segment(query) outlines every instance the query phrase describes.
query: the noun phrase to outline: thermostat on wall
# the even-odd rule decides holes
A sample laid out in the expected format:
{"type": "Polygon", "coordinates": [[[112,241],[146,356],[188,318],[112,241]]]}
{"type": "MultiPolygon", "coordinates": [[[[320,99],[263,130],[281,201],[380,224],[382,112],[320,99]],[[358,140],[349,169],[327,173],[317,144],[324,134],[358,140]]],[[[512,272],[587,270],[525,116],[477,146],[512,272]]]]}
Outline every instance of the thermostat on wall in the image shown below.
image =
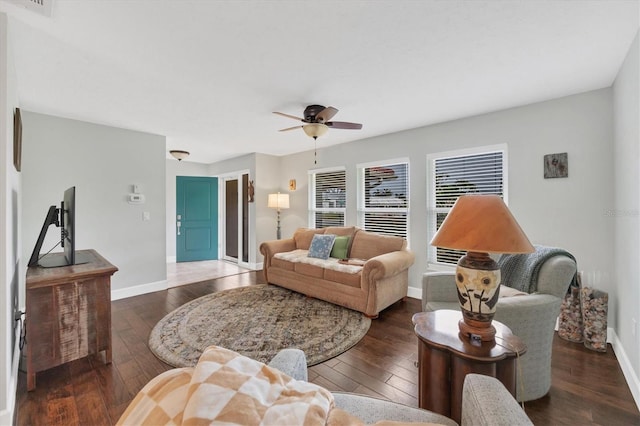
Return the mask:
{"type": "Polygon", "coordinates": [[[128,195],[128,203],[133,204],[141,204],[145,202],[145,198],[143,194],[133,193],[132,193],[128,195]]]}

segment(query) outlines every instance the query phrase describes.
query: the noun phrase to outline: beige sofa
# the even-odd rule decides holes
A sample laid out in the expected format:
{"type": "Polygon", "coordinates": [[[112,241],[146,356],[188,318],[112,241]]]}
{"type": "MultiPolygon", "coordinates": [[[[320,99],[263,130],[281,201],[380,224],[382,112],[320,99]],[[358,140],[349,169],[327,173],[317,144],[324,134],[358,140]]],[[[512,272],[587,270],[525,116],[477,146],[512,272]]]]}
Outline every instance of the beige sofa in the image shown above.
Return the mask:
{"type": "Polygon", "coordinates": [[[406,239],[398,237],[382,235],[362,230],[356,227],[330,227],[320,229],[299,228],[291,238],[264,242],[260,245],[260,251],[264,257],[263,269],[265,280],[269,283],[284,287],[311,297],[323,300],[362,312],[372,318],[377,317],[380,311],[408,295],[408,269],[414,262],[415,256],[407,247],[406,239]],[[333,234],[339,236],[349,236],[348,258],[365,260],[363,265],[342,264],[336,257],[325,260],[307,257],[314,234],[333,234]]]}

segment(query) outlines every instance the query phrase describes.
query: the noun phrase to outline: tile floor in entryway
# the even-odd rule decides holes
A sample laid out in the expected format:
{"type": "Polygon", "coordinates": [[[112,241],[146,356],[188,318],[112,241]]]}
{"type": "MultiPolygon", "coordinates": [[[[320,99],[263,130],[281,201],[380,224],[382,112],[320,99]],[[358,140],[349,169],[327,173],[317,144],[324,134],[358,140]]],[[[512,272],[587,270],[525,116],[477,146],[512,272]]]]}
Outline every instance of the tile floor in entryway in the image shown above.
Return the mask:
{"type": "Polygon", "coordinates": [[[249,272],[252,270],[241,267],[234,263],[222,260],[208,260],[206,261],[184,262],[175,262],[167,263],[167,275],[168,287],[174,287],[237,274],[249,272]]]}

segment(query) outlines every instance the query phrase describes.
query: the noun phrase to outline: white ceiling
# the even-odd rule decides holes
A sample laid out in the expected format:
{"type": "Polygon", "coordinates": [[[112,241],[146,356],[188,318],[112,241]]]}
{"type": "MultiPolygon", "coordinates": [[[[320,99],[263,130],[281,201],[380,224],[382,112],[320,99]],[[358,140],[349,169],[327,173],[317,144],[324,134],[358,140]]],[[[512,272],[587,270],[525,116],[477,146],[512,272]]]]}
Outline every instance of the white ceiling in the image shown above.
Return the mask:
{"type": "Polygon", "coordinates": [[[167,136],[167,148],[191,151],[190,161],[209,163],[253,152],[281,155],[313,149],[313,141],[300,130],[281,133],[276,130],[301,123],[272,114],[273,110],[301,116],[305,105],[319,104],[340,109],[334,120],[363,123],[363,130],[332,130],[318,140],[318,148],[610,86],[615,78],[640,24],[640,3],[636,0],[473,1],[353,0],[334,1],[118,0],[54,0],[51,18],[43,17],[6,1],[0,0],[0,10],[11,16],[10,30],[21,109],[159,134],[167,136]]]}

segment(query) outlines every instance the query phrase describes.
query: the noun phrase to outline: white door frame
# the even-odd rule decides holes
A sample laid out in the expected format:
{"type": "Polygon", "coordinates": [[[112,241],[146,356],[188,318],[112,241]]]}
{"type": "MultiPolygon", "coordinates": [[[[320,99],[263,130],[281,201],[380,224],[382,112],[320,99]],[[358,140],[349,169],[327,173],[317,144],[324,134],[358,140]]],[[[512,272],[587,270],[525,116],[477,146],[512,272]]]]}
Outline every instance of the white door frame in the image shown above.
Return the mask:
{"type": "Polygon", "coordinates": [[[219,232],[218,232],[220,243],[219,251],[221,259],[236,263],[241,267],[250,268],[250,263],[242,261],[243,224],[243,220],[242,215],[243,211],[243,207],[242,190],[243,192],[242,179],[243,175],[248,175],[250,181],[250,171],[247,169],[218,175],[219,179],[220,211],[221,219],[219,222],[219,232]],[[238,216],[237,220],[238,226],[238,259],[226,255],[226,232],[225,228],[226,224],[226,182],[230,180],[238,180],[238,198],[238,216]]]}

